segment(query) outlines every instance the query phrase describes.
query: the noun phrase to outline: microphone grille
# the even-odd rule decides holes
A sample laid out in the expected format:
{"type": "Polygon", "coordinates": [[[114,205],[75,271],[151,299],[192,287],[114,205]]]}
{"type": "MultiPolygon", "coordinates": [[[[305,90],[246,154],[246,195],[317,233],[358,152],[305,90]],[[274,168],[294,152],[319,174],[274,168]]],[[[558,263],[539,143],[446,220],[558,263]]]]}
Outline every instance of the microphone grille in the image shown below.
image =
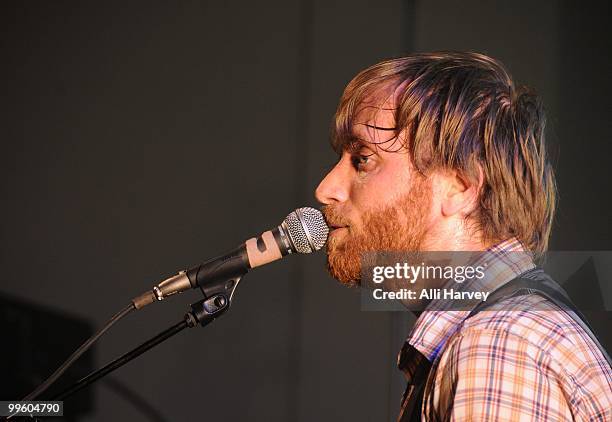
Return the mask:
{"type": "Polygon", "coordinates": [[[321,212],[315,208],[307,207],[297,209],[289,214],[286,218],[283,223],[294,247],[295,252],[302,253],[310,253],[321,249],[325,244],[327,240],[329,229],[321,212]]]}

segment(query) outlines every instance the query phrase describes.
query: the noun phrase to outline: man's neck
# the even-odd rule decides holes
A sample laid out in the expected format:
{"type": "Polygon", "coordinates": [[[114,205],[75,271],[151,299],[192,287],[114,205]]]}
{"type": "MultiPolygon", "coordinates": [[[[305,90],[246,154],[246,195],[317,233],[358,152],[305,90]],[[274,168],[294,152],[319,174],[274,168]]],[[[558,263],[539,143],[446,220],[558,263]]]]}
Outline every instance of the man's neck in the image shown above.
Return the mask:
{"type": "Polygon", "coordinates": [[[468,228],[464,220],[449,219],[449,220],[436,224],[435,229],[430,230],[423,241],[421,249],[424,251],[485,251],[491,246],[490,242],[484,242],[478,231],[468,228]]]}

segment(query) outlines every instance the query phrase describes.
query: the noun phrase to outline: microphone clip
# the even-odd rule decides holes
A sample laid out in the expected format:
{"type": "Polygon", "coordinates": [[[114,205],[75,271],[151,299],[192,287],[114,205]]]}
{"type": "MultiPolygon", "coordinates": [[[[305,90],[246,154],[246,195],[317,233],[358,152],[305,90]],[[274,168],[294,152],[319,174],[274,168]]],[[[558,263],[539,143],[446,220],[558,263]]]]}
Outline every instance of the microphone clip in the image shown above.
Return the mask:
{"type": "Polygon", "coordinates": [[[202,286],[199,288],[205,298],[191,305],[191,312],[186,313],[186,319],[190,327],[200,324],[201,326],[205,326],[226,312],[231,305],[235,290],[242,276],[237,276],[224,281],[218,281],[212,285],[207,285],[205,290],[202,286]]]}

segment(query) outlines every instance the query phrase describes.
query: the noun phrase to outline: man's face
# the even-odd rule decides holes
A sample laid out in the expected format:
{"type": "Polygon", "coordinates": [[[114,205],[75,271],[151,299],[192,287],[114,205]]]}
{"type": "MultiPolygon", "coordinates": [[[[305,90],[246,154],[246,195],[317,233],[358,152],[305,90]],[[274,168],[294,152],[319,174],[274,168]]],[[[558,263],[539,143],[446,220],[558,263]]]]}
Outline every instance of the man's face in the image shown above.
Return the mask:
{"type": "Polygon", "coordinates": [[[363,104],[355,119],[353,133],[358,142],[358,147],[343,152],[338,162],[322,181],[316,190],[316,198],[325,205],[323,210],[331,229],[327,246],[329,271],[333,277],[344,283],[354,285],[359,283],[362,254],[366,252],[385,251],[413,251],[421,248],[427,229],[431,199],[430,186],[426,179],[413,169],[401,135],[396,139],[394,130],[384,130],[395,126],[392,100],[387,100],[363,104]]]}

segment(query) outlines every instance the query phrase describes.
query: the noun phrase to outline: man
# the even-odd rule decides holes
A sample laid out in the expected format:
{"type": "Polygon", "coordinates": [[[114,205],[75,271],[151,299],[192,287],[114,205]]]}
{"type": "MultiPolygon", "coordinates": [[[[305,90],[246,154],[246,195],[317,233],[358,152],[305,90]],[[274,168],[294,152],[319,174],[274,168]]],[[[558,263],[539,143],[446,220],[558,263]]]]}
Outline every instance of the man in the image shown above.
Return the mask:
{"type": "MultiPolygon", "coordinates": [[[[328,268],[333,277],[350,286],[360,285],[362,254],[380,251],[487,251],[493,270],[490,281],[496,289],[535,269],[534,260],[546,252],[555,206],[554,172],[547,160],[544,141],[544,113],[538,97],[527,88],[516,86],[500,62],[481,54],[444,52],[418,55],[379,63],[358,74],[348,85],[340,101],[332,132],[332,144],[340,159],[315,190],[331,229],[328,242],[328,268]]],[[[429,307],[419,316],[398,361],[409,382],[399,418],[438,420],[612,420],[612,370],[601,351],[578,320],[545,297],[532,294],[504,300],[504,304],[470,316],[469,310],[436,311],[429,307]],[[414,386],[426,378],[426,387],[420,393],[414,386]]]]}

